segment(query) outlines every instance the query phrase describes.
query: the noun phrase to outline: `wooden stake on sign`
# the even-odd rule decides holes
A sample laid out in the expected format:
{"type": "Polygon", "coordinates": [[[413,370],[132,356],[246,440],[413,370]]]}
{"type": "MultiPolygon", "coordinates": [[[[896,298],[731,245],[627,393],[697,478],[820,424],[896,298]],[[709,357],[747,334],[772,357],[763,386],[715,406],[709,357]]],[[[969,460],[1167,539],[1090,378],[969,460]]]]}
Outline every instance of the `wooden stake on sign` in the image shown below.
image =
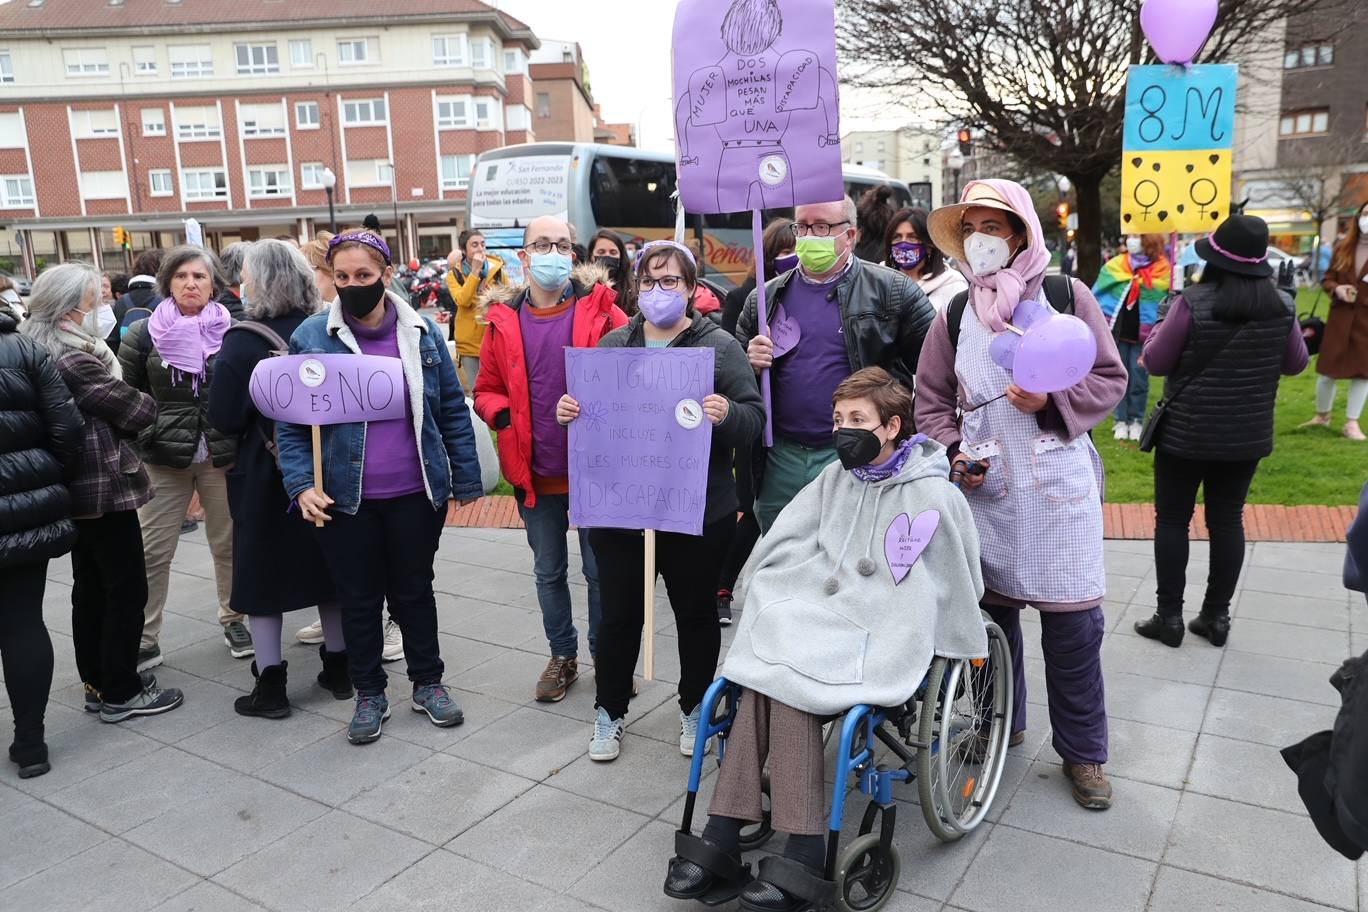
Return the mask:
{"type": "Polygon", "coordinates": [[[651,529],[643,530],[644,540],[644,629],[643,678],[649,682],[654,679],[654,618],[656,570],[656,531],[651,529]]]}
{"type": "MultiPolygon", "coordinates": [[[[323,496],[323,490],[321,482],[322,466],[321,425],[311,425],[314,484],[314,491],[318,496],[323,496]]],[[[324,520],[320,518],[315,520],[315,525],[320,528],[324,526],[324,520]]]]}

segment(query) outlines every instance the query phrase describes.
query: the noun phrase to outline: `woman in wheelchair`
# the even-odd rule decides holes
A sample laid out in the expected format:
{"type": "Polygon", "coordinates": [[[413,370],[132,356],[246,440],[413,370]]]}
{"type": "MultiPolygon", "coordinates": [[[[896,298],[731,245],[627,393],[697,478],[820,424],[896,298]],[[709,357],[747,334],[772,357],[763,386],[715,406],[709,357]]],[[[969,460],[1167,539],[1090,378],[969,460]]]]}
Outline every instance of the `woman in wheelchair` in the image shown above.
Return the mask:
{"type": "Polygon", "coordinates": [[[841,464],[832,464],[788,504],[751,558],[753,569],[745,587],[747,603],[723,671],[724,678],[742,688],[701,839],[682,830],[664,891],[675,898],[703,898],[731,880],[739,887],[742,907],[777,912],[804,908],[810,899],[764,878],[766,870],[784,874],[773,878],[791,888],[808,882],[820,885],[829,874],[823,835],[828,831],[822,723],[861,703],[877,707],[902,707],[920,687],[935,656],[976,660],[988,654],[987,634],[978,606],[983,589],[979,563],[979,539],[965,499],[947,480],[949,467],[945,449],[912,430],[912,395],[881,368],[864,368],[841,383],[834,395],[834,441],[841,464]],[[762,780],[767,759],[773,828],[788,835],[783,857],[788,861],[761,871],[761,879],[747,881],[740,863],[741,829],[762,821],[762,780]]]}

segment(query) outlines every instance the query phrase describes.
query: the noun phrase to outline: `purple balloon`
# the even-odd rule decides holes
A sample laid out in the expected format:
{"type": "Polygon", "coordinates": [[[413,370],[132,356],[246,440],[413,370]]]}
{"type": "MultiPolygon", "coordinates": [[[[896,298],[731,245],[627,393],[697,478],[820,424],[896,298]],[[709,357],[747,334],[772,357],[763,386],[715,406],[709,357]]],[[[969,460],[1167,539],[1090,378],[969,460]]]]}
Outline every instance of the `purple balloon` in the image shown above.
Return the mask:
{"type": "Polygon", "coordinates": [[[989,350],[991,360],[1000,367],[1009,372],[1013,370],[1016,356],[1020,343],[1021,337],[1009,331],[1000,332],[990,343],[989,350]]]}
{"type": "Polygon", "coordinates": [[[1013,312],[1012,321],[1013,325],[1024,332],[1036,324],[1049,319],[1055,312],[1051,306],[1037,299],[1028,299],[1020,302],[1013,312]]]}
{"type": "Polygon", "coordinates": [[[1146,36],[1159,59],[1166,63],[1187,65],[1194,59],[1209,36],[1217,17],[1219,0],[1144,0],[1140,12],[1140,23],[1146,36]]]}
{"type": "Polygon", "coordinates": [[[1031,393],[1052,393],[1072,387],[1083,380],[1093,368],[1097,353],[1097,341],[1091,330],[1083,320],[1071,315],[1053,314],[1050,319],[1034,325],[1021,337],[1014,363],[1013,374],[1016,385],[1031,393]]]}
{"type": "MultiPolygon", "coordinates": [[[[1013,326],[1024,332],[1040,322],[1048,320],[1055,312],[1050,306],[1036,299],[1029,299],[1021,301],[1014,311],[1011,322],[1013,326]]],[[[1021,336],[1008,330],[997,335],[990,344],[989,350],[991,359],[999,366],[1008,372],[1012,372],[1021,336]]]]}

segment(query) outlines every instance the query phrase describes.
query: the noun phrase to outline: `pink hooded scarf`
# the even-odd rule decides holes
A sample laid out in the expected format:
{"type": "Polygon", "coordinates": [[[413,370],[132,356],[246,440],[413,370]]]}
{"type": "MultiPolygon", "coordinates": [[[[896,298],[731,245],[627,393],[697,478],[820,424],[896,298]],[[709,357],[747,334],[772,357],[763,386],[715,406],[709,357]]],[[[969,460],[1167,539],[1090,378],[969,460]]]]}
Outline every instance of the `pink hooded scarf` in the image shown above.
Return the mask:
{"type": "Polygon", "coordinates": [[[995,333],[1004,331],[1018,304],[1023,300],[1035,297],[1040,291],[1051,257],[1044,244],[1042,228],[1029,192],[1019,184],[1010,180],[989,179],[970,182],[965,189],[965,194],[977,184],[987,185],[1009,204],[1013,211],[1026,225],[1027,242],[1008,266],[992,275],[982,277],[975,275],[962,257],[957,264],[970,285],[973,304],[980,321],[995,333]]]}

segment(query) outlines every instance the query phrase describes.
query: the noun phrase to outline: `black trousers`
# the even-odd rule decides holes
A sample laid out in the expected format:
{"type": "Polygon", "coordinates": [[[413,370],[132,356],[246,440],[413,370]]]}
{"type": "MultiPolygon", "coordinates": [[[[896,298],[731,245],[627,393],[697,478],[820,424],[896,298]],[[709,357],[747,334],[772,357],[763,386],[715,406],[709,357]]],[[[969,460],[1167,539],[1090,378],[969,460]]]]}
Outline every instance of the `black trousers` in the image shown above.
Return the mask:
{"type": "Polygon", "coordinates": [[[0,662],[14,720],[15,744],[22,746],[42,744],[44,740],[44,716],[53,677],[53,649],[43,618],[43,600],[46,584],[47,560],[0,568],[0,662]]]}
{"type": "Polygon", "coordinates": [[[1210,561],[1206,592],[1201,611],[1206,616],[1227,615],[1244,559],[1245,547],[1243,509],[1260,460],[1232,461],[1191,460],[1165,453],[1161,447],[1156,450],[1154,465],[1156,522],[1155,549],[1158,613],[1167,616],[1182,616],[1189,550],[1188,529],[1193,516],[1199,485],[1204,493],[1205,517],[1210,539],[1210,561]]]}
{"type": "Polygon", "coordinates": [[[440,682],[444,669],[438,643],[433,564],[447,510],[434,510],[426,495],[422,492],[390,499],[362,501],[355,516],[332,511],[332,519],[317,531],[325,559],[338,591],[351,678],[358,695],[383,694],[389,677],[382,666],[384,606],[402,631],[409,679],[416,685],[440,682]]]}
{"type": "MultiPolygon", "coordinates": [[[[664,580],[676,622],[680,663],[679,706],[686,714],[699,704],[714,677],[720,650],[720,632],[716,612],[716,569],[736,522],[730,514],[704,527],[702,537],[662,532],[656,534],[656,569],[664,580]]],[[[612,718],[625,717],[632,692],[632,678],[639,653],[644,622],[644,541],[642,532],[593,528],[589,538],[598,561],[602,604],[596,659],[596,705],[605,709],[612,718]]]]}
{"type": "Polygon", "coordinates": [[[739,576],[761,534],[759,523],[752,511],[744,512],[734,526],[730,528],[728,540],[723,551],[724,559],[717,589],[730,591],[734,589],[739,576]]]}
{"type": "Polygon", "coordinates": [[[74,582],[72,592],[72,628],[77,668],[83,681],[98,690],[106,702],[117,704],[126,702],[140,692],[142,686],[136,669],[148,592],[142,535],[137,510],[110,512],[95,519],[75,520],[78,538],[71,556],[74,582]]]}

